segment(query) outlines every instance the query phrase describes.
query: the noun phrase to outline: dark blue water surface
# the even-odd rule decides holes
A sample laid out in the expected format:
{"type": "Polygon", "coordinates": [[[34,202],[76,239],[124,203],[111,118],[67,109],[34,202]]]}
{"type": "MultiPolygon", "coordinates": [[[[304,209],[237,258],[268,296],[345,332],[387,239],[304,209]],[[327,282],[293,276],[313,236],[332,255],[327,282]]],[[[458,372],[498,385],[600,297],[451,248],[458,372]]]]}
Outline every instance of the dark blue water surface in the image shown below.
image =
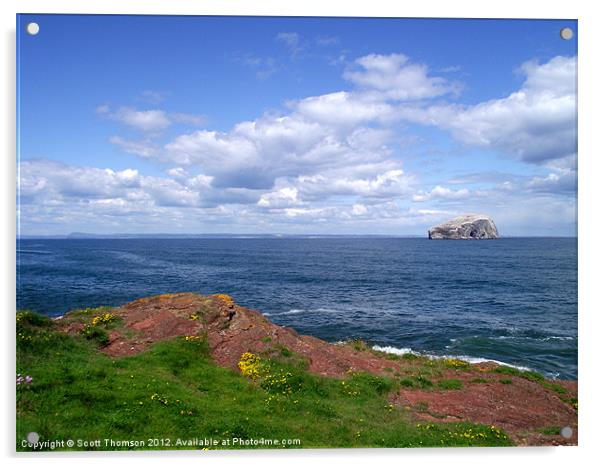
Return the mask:
{"type": "Polygon", "coordinates": [[[231,294],[238,303],[261,311],[275,322],[330,341],[361,337],[373,344],[439,355],[451,355],[492,359],[528,368],[563,378],[577,378],[577,240],[573,238],[511,238],[494,241],[436,241],[402,238],[334,238],[228,239],[106,239],[20,240],[18,245],[17,308],[39,311],[54,316],[79,307],[122,304],[134,299],[155,294],[189,291],[205,294],[221,292],[231,294]]]}

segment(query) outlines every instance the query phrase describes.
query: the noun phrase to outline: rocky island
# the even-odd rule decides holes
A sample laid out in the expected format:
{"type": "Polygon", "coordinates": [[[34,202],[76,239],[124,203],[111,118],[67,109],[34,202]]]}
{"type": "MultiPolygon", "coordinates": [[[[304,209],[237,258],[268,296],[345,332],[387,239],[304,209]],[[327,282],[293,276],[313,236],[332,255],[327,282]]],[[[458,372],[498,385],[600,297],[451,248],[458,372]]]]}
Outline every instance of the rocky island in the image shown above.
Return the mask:
{"type": "Polygon", "coordinates": [[[499,239],[499,235],[495,224],[489,216],[480,214],[467,214],[452,219],[436,226],[432,227],[428,230],[428,235],[429,239],[464,239],[468,240],[475,239],[499,239]]]}
{"type": "MultiPolygon", "coordinates": [[[[20,442],[30,432],[40,432],[40,441],[52,438],[104,438],[109,432],[113,438],[154,438],[159,435],[176,439],[219,438],[209,448],[232,448],[256,438],[293,438],[299,442],[285,445],[266,443],[253,448],[476,446],[534,445],[573,445],[577,443],[577,381],[546,380],[542,375],[491,362],[472,364],[456,358],[435,358],[412,353],[400,355],[379,351],[359,339],[335,344],[272,323],[259,312],[236,304],[230,296],[223,294],[204,296],[188,292],[144,298],[121,306],[79,309],[54,320],[28,311],[17,313],[17,450],[28,451],[34,448],[20,442]],[[570,438],[560,435],[561,428],[571,428],[570,438]]],[[[174,442],[154,446],[163,449],[208,447],[195,443],[178,444],[174,442]]],[[[102,445],[91,449],[141,449],[145,447],[102,445]]],[[[77,445],[68,449],[87,449],[77,445]]]]}

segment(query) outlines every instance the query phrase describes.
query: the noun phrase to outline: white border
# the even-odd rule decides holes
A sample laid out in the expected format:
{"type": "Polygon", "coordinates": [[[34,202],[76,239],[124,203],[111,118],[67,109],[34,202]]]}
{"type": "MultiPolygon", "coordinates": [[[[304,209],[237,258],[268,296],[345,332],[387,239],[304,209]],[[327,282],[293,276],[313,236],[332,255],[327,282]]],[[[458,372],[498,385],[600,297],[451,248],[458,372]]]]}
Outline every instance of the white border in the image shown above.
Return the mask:
{"type": "Polygon", "coordinates": [[[601,119],[597,111],[602,102],[601,94],[600,51],[602,24],[594,8],[595,2],[575,0],[565,1],[528,2],[521,0],[476,1],[472,0],[424,0],[411,2],[340,0],[296,0],[288,2],[280,0],[144,0],[93,0],[83,1],[3,0],[0,4],[3,40],[1,70],[3,110],[0,114],[3,145],[1,179],[2,238],[0,249],[3,339],[2,346],[2,396],[4,419],[2,426],[2,451],[10,463],[19,459],[14,453],[14,322],[12,313],[15,305],[15,85],[15,13],[193,14],[220,15],[459,17],[504,18],[562,18],[579,20],[579,334],[579,382],[580,386],[579,447],[559,448],[402,450],[343,450],[267,452],[253,451],[231,452],[173,452],[122,454],[113,453],[93,454],[46,454],[41,457],[51,464],[81,463],[83,458],[93,464],[106,464],[107,460],[127,461],[134,464],[156,464],[168,458],[183,462],[196,461],[219,465],[243,462],[250,464],[270,464],[318,462],[340,462],[363,465],[374,457],[375,461],[388,464],[438,462],[443,464],[482,465],[484,461],[492,465],[519,462],[541,462],[566,465],[569,461],[582,463],[596,456],[601,422],[600,402],[596,397],[600,391],[599,333],[602,329],[596,290],[601,280],[598,264],[602,263],[600,253],[598,199],[602,199],[599,181],[601,153],[599,139],[601,119]]]}

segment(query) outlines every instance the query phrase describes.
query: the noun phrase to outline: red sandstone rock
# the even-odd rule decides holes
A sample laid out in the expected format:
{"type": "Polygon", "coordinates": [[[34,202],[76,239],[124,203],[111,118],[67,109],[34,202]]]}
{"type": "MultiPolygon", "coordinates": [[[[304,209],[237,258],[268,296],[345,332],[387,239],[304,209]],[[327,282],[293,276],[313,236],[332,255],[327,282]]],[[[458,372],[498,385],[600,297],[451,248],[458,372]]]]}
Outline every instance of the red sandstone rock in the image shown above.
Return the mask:
{"type": "MultiPolygon", "coordinates": [[[[347,376],[348,371],[364,371],[383,376],[388,376],[412,367],[412,361],[386,359],[383,354],[369,350],[358,351],[347,345],[332,344],[310,336],[302,336],[292,329],[279,326],[271,322],[260,313],[237,305],[226,295],[205,296],[189,293],[181,293],[140,299],[113,310],[123,321],[123,330],[110,331],[108,345],[101,350],[114,357],[129,356],[145,350],[155,342],[181,336],[206,334],[212,357],[217,364],[237,370],[237,364],[243,352],[261,353],[284,347],[306,359],[309,371],[320,375],[341,378],[347,376]]],[[[577,444],[577,411],[565,400],[577,396],[577,382],[559,382],[567,391],[563,400],[559,394],[536,382],[513,376],[511,384],[503,384],[498,381],[509,376],[489,372],[496,365],[492,363],[473,364],[468,371],[450,371],[439,378],[453,378],[461,380],[463,388],[459,390],[431,390],[409,389],[401,390],[391,397],[391,402],[413,411],[417,418],[432,422],[446,422],[465,421],[493,425],[503,428],[518,444],[535,445],[577,444]],[[559,435],[544,435],[539,430],[551,426],[571,426],[574,432],[573,438],[565,439],[559,435]],[[486,383],[471,383],[475,377],[488,379],[486,383]]],[[[78,333],[84,325],[65,316],[58,323],[67,333],[78,333]]]]}

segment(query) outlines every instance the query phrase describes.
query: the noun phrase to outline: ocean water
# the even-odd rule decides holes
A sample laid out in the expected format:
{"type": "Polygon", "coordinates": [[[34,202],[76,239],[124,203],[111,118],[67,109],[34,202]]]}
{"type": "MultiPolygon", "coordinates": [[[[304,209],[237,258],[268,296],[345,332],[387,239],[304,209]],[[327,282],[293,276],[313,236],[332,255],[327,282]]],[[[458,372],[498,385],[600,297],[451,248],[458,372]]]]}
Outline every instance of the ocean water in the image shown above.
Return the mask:
{"type": "Polygon", "coordinates": [[[259,310],[276,323],[334,342],[354,338],[362,338],[373,344],[394,352],[414,351],[435,356],[452,355],[472,360],[489,359],[538,371],[548,376],[571,379],[577,378],[577,240],[573,238],[508,238],[495,241],[430,241],[425,238],[341,238],[105,239],[19,240],[17,247],[17,309],[33,309],[53,317],[80,307],[121,304],[137,298],[156,294],[189,291],[205,294],[221,292],[231,294],[239,304],[259,310]]]}

